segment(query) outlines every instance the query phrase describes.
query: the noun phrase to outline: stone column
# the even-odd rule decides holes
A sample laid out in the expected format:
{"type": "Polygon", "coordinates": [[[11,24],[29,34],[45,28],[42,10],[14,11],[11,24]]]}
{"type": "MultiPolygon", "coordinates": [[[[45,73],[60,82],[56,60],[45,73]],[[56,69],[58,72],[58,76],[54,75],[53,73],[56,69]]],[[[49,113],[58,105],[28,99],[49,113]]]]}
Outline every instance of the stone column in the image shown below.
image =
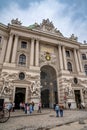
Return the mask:
{"type": "Polygon", "coordinates": [[[33,37],[31,40],[31,45],[30,58],[30,65],[33,66],[34,64],[34,41],[35,41],[33,37]]]}
{"type": "Polygon", "coordinates": [[[6,57],[5,62],[9,63],[11,52],[13,40],[13,34],[10,34],[10,35],[7,48],[6,57]]]}
{"type": "Polygon", "coordinates": [[[74,49],[74,55],[76,67],[77,72],[79,72],[80,68],[79,70],[79,65],[77,55],[76,49],[74,49]]]}
{"type": "Polygon", "coordinates": [[[67,64],[66,59],[65,46],[62,47],[63,55],[64,67],[65,70],[67,70],[67,64]]]}
{"type": "Polygon", "coordinates": [[[60,70],[63,70],[63,60],[62,56],[61,45],[58,46],[59,54],[59,60],[60,70]]]}
{"type": "Polygon", "coordinates": [[[39,66],[39,40],[36,40],[36,48],[35,61],[35,66],[39,66]]]}
{"type": "Polygon", "coordinates": [[[12,57],[11,62],[14,63],[15,63],[17,50],[18,40],[18,35],[15,35],[15,38],[13,48],[12,57]]]}
{"type": "Polygon", "coordinates": [[[4,61],[5,55],[7,42],[7,37],[3,37],[2,40],[2,48],[0,61],[1,65],[4,61]]]}
{"type": "Polygon", "coordinates": [[[84,97],[83,96],[82,89],[80,90],[81,98],[81,102],[84,102],[84,97]]]}
{"type": "Polygon", "coordinates": [[[77,50],[77,54],[79,62],[80,67],[80,71],[83,72],[83,69],[81,59],[80,55],[79,50],[77,50]]]}

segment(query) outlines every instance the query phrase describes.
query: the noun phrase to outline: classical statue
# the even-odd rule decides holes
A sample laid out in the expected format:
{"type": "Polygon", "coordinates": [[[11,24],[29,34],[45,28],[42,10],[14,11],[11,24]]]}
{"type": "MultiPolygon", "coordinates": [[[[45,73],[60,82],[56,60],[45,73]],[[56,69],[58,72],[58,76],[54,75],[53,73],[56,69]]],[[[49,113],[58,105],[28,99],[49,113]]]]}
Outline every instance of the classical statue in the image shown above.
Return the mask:
{"type": "Polygon", "coordinates": [[[75,36],[74,35],[73,33],[70,38],[72,40],[78,41],[77,40],[79,39],[75,36]]]}
{"type": "Polygon", "coordinates": [[[12,19],[11,22],[11,24],[21,25],[22,24],[21,21],[18,20],[18,18],[14,19],[12,19]]]}

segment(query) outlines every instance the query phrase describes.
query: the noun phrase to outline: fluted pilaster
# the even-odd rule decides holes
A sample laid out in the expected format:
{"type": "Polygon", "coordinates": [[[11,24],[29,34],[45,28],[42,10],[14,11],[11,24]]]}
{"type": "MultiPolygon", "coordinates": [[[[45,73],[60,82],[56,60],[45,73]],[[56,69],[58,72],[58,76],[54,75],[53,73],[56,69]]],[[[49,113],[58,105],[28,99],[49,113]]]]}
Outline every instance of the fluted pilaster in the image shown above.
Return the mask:
{"type": "Polygon", "coordinates": [[[76,49],[74,47],[74,55],[76,67],[77,72],[79,72],[80,71],[79,66],[77,55],[76,49]]]}
{"type": "Polygon", "coordinates": [[[4,62],[6,49],[7,43],[7,37],[4,37],[3,35],[2,40],[2,44],[1,42],[2,46],[2,50],[1,52],[0,63],[2,64],[4,62]]]}
{"type": "Polygon", "coordinates": [[[60,70],[63,70],[63,60],[62,56],[61,45],[58,45],[59,55],[59,60],[60,70]]]}
{"type": "Polygon", "coordinates": [[[39,40],[37,38],[36,43],[36,48],[35,61],[35,66],[39,66],[39,40]]]}
{"type": "Polygon", "coordinates": [[[15,63],[16,59],[17,48],[18,42],[18,35],[15,35],[15,37],[13,49],[11,62],[14,63],[15,63]]]}
{"type": "Polygon", "coordinates": [[[33,37],[31,40],[31,45],[30,58],[30,65],[33,66],[34,64],[34,43],[35,39],[33,37]]]}
{"type": "Polygon", "coordinates": [[[64,70],[67,70],[67,64],[66,59],[65,46],[62,47],[63,55],[64,66],[64,70]]]}
{"type": "Polygon", "coordinates": [[[6,57],[5,62],[9,63],[11,52],[13,40],[13,34],[10,34],[10,35],[7,48],[6,57]]]}

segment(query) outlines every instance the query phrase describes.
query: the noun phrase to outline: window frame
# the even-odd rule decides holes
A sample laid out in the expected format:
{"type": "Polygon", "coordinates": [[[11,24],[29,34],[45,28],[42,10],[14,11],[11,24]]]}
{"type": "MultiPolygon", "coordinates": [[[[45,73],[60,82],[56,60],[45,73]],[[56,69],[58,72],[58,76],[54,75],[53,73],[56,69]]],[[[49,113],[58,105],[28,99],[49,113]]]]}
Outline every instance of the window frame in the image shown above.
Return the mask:
{"type": "Polygon", "coordinates": [[[84,65],[84,70],[87,77],[87,64],[84,65]],[[86,66],[86,67],[85,68],[85,66],[86,66]]]}
{"type": "Polygon", "coordinates": [[[84,52],[82,55],[82,60],[86,60],[86,54],[84,52]]]}
{"type": "Polygon", "coordinates": [[[69,72],[73,72],[73,69],[72,64],[69,60],[67,63],[67,69],[69,72]]]}
{"type": "Polygon", "coordinates": [[[21,54],[19,55],[19,59],[18,63],[21,65],[26,65],[26,55],[25,54],[21,54]]]}
{"type": "Polygon", "coordinates": [[[66,50],[66,57],[70,57],[70,51],[68,50],[66,50]]]}
{"type": "Polygon", "coordinates": [[[27,42],[25,41],[21,41],[21,47],[22,49],[26,49],[27,47],[27,42]]]}

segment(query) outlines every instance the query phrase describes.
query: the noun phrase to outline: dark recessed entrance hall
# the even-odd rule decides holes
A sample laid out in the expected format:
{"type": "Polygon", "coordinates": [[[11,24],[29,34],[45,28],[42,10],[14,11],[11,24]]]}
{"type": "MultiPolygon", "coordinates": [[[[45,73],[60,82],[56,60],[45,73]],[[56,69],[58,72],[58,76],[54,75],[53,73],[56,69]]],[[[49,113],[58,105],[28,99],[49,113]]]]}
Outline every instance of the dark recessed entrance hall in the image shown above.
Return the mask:
{"type": "Polygon", "coordinates": [[[53,108],[54,104],[57,103],[58,103],[58,94],[57,85],[57,81],[56,72],[54,68],[48,65],[46,65],[42,67],[41,70],[40,79],[41,77],[41,87],[42,85],[41,92],[41,98],[42,106],[46,108],[53,108]]]}
{"type": "Polygon", "coordinates": [[[27,88],[16,88],[15,95],[15,108],[18,109],[20,108],[20,102],[23,102],[21,103],[25,102],[26,89],[27,88]]]}

